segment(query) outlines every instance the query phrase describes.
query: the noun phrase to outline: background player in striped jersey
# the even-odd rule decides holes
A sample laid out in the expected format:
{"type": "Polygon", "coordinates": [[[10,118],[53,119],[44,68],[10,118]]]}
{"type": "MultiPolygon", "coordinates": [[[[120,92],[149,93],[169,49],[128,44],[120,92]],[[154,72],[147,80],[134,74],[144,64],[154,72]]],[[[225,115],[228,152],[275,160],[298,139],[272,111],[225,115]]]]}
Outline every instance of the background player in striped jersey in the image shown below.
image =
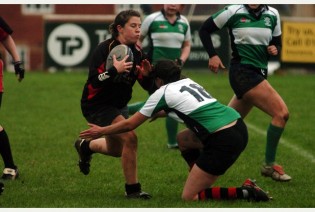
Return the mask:
{"type": "Polygon", "coordinates": [[[106,127],[100,127],[93,124],[89,124],[91,128],[80,133],[80,137],[87,139],[97,138],[103,135],[108,135],[124,132],[135,129],[151,117],[169,115],[179,122],[184,122],[187,128],[180,132],[177,136],[179,147],[183,157],[191,169],[183,190],[182,197],[185,200],[231,199],[245,199],[257,201],[269,201],[269,196],[251,180],[247,179],[242,186],[226,188],[218,187],[210,188],[220,175],[223,175],[226,171],[237,159],[246,146],[248,141],[247,128],[237,111],[220,103],[198,84],[190,79],[182,76],[180,67],[172,60],[161,60],[154,67],[153,72],[157,89],[149,98],[141,109],[128,119],[106,127]]]}
{"type": "MultiPolygon", "coordinates": [[[[150,48],[148,54],[151,63],[154,64],[161,59],[170,59],[176,61],[182,67],[189,56],[191,47],[191,35],[189,23],[185,16],[181,15],[180,12],[183,9],[184,5],[180,4],[165,4],[162,10],[154,13],[146,17],[141,26],[141,35],[139,41],[140,45],[147,36],[149,39],[149,44],[150,48]]],[[[171,118],[166,118],[166,127],[168,139],[167,144],[169,148],[177,148],[176,136],[178,129],[178,123],[171,118]]],[[[130,115],[139,110],[143,106],[143,102],[128,105],[130,115]]],[[[153,91],[149,91],[150,95],[153,91]]]]}
{"type": "MultiPolygon", "coordinates": [[[[5,48],[11,56],[13,60],[14,69],[19,81],[21,81],[24,77],[25,70],[22,66],[18,52],[17,52],[15,43],[11,35],[13,31],[10,27],[1,16],[0,19],[0,41],[5,48]]],[[[19,175],[17,166],[14,163],[10,145],[9,139],[7,134],[3,127],[0,124],[0,152],[4,162],[5,168],[4,167],[2,178],[5,179],[16,179],[19,175]]],[[[4,93],[3,82],[3,62],[0,54],[0,106],[1,106],[3,91],[4,93]]]]}
{"type": "Polygon", "coordinates": [[[281,46],[281,34],[280,17],[278,11],[274,8],[264,5],[234,5],[228,6],[214,14],[204,22],[199,31],[200,38],[209,56],[209,69],[217,74],[219,68],[225,68],[217,54],[210,38],[210,34],[224,27],[228,28],[230,34],[232,50],[232,56],[229,74],[230,84],[235,94],[228,105],[236,109],[244,119],[254,106],[261,110],[273,118],[267,131],[267,139],[265,157],[265,161],[261,169],[261,174],[278,181],[290,181],[291,177],[285,173],[282,167],[275,162],[277,147],[285,126],[289,117],[288,109],[284,101],[274,88],[267,82],[268,69],[267,71],[268,60],[270,55],[277,55],[281,46]]]}

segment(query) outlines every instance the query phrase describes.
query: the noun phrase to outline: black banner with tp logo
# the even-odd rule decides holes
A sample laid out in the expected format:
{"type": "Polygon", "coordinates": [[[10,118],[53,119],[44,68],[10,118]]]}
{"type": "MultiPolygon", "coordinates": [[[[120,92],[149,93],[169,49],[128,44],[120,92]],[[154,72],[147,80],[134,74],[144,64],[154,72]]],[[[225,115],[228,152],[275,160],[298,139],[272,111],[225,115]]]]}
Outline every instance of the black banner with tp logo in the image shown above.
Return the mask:
{"type": "MultiPolygon", "coordinates": [[[[45,63],[44,65],[46,69],[55,68],[53,69],[78,68],[87,68],[91,56],[95,47],[101,42],[111,37],[111,35],[108,29],[110,22],[97,22],[93,23],[79,22],[47,22],[45,25],[45,63]]],[[[197,69],[202,68],[206,69],[208,64],[208,56],[201,43],[198,33],[199,27],[201,26],[201,22],[195,21],[191,21],[191,32],[192,36],[191,45],[191,52],[189,57],[185,64],[185,68],[192,68],[197,69]]],[[[222,30],[217,33],[212,35],[211,38],[216,49],[224,65],[228,68],[230,55],[230,49],[228,33],[226,30],[222,30]]]]}

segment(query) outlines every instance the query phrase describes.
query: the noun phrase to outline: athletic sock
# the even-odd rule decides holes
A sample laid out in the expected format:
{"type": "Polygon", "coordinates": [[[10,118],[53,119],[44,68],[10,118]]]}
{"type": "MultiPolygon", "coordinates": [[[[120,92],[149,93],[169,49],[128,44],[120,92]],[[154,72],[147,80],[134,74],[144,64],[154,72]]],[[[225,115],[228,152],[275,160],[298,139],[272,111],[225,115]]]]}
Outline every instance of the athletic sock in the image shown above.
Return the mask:
{"type": "Polygon", "coordinates": [[[135,183],[137,184],[125,184],[125,190],[127,195],[138,192],[141,192],[141,184],[139,183],[135,183]]]}
{"type": "Polygon", "coordinates": [[[90,142],[91,141],[88,141],[84,140],[81,145],[81,149],[84,153],[85,154],[89,154],[90,155],[94,153],[95,153],[95,152],[91,150],[89,146],[90,142]]]}
{"type": "Polygon", "coordinates": [[[190,168],[189,170],[191,170],[191,169],[194,165],[197,159],[199,158],[200,154],[200,150],[198,149],[187,149],[189,150],[182,151],[181,154],[184,159],[190,168]]]}
{"type": "Polygon", "coordinates": [[[128,106],[128,110],[130,115],[134,114],[135,113],[141,109],[145,103],[146,102],[135,102],[137,103],[129,104],[128,106]]]}
{"type": "Polygon", "coordinates": [[[168,140],[168,144],[171,146],[175,146],[177,144],[176,135],[177,137],[178,126],[178,122],[175,120],[169,117],[166,117],[166,127],[168,140]]]}
{"type": "Polygon", "coordinates": [[[277,147],[280,140],[280,138],[284,130],[284,128],[281,128],[270,124],[267,131],[267,141],[266,146],[265,161],[267,165],[270,165],[274,163],[275,161],[277,147]]]}
{"type": "Polygon", "coordinates": [[[5,130],[3,129],[0,133],[0,153],[3,159],[5,167],[8,168],[16,169],[16,167],[14,163],[12,154],[10,146],[9,139],[5,130]]]}
{"type": "Polygon", "coordinates": [[[216,200],[228,200],[241,199],[245,199],[248,197],[248,193],[247,191],[240,187],[239,188],[233,187],[226,188],[218,187],[211,187],[213,188],[208,188],[198,193],[198,199],[202,201],[203,200],[215,199],[216,200]]]}

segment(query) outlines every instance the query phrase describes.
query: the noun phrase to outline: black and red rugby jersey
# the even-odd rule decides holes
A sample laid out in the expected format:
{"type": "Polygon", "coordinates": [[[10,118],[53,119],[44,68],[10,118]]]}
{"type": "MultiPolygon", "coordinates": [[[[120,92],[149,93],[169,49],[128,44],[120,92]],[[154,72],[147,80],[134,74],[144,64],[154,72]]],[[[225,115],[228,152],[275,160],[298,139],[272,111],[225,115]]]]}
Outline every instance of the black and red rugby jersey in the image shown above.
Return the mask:
{"type": "Polygon", "coordinates": [[[90,111],[94,111],[99,109],[104,105],[110,105],[118,108],[122,108],[126,106],[132,96],[132,88],[137,80],[144,89],[149,90],[152,86],[153,82],[152,78],[141,76],[136,72],[136,65],[141,65],[142,60],[146,59],[147,57],[138,46],[134,45],[130,46],[134,56],[133,66],[132,70],[128,73],[117,74],[116,76],[100,81],[98,75],[105,72],[106,62],[107,57],[113,48],[121,43],[115,39],[111,38],[99,44],[94,51],[90,61],[89,69],[88,78],[84,86],[81,101],[81,106],[83,113],[90,111]]]}

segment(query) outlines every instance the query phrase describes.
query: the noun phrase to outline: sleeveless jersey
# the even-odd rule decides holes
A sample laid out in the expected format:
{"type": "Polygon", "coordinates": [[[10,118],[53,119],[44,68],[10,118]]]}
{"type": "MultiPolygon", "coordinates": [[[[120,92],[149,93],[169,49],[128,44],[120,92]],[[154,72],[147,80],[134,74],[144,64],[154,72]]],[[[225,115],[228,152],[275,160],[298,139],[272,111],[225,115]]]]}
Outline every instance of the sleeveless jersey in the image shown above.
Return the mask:
{"type": "Polygon", "coordinates": [[[161,11],[152,14],[146,17],[142,24],[141,29],[141,35],[145,37],[145,36],[149,36],[150,43],[152,52],[149,53],[151,59],[153,63],[160,59],[169,59],[174,60],[180,57],[181,53],[181,48],[184,41],[190,41],[191,37],[190,26],[188,20],[183,16],[179,14],[177,21],[173,24],[169,23],[169,22],[165,17],[161,11]]]}
{"type": "Polygon", "coordinates": [[[232,5],[224,8],[213,15],[212,16],[214,22],[219,29],[226,27],[229,29],[231,39],[231,43],[233,52],[233,57],[239,59],[241,64],[250,64],[256,67],[267,69],[268,59],[269,55],[267,51],[267,47],[273,36],[280,36],[281,32],[280,17],[278,12],[275,8],[269,7],[263,11],[261,15],[257,18],[250,14],[244,5],[232,5]]]}
{"type": "Polygon", "coordinates": [[[162,86],[150,96],[143,107],[139,112],[145,116],[150,117],[155,113],[161,110],[165,110],[169,116],[175,119],[179,122],[184,122],[188,128],[195,132],[198,137],[202,139],[208,136],[208,134],[213,132],[222,127],[240,118],[240,114],[233,109],[220,103],[208,93],[206,92],[204,88],[195,82],[188,78],[162,86]]]}

